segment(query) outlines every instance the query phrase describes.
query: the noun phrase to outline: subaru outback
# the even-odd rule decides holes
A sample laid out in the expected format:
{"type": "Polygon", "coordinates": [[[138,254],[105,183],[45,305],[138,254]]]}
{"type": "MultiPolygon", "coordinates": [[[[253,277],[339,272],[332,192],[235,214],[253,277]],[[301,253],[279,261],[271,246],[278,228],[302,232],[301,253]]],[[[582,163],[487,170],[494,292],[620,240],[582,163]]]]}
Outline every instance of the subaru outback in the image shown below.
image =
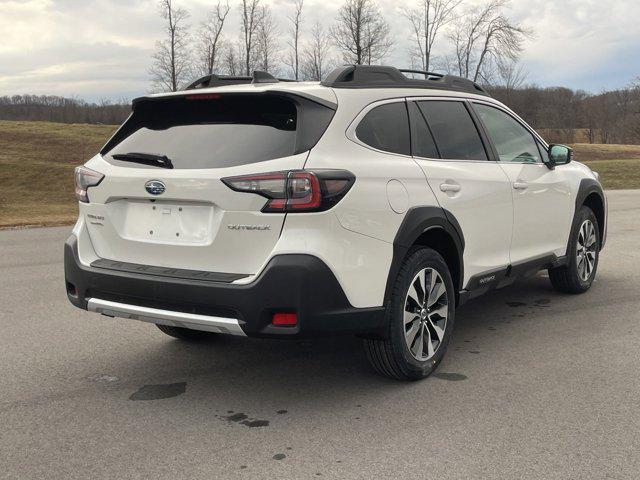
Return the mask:
{"type": "Polygon", "coordinates": [[[456,307],[477,296],[546,269],[554,289],[571,294],[586,292],[593,282],[606,236],[607,202],[597,174],[573,159],[570,147],[548,143],[511,110],[491,97],[482,87],[464,78],[378,66],[348,66],[335,69],[323,82],[284,82],[260,71],[249,77],[207,75],[182,92],[144,96],[133,101],[132,113],[96,156],[74,172],[80,216],[64,248],[67,298],[79,308],[105,315],[151,322],[168,335],[189,341],[218,333],[258,337],[296,338],[348,333],[360,336],[371,364],[378,373],[399,379],[420,379],[432,373],[442,359],[453,332],[456,307]]]}

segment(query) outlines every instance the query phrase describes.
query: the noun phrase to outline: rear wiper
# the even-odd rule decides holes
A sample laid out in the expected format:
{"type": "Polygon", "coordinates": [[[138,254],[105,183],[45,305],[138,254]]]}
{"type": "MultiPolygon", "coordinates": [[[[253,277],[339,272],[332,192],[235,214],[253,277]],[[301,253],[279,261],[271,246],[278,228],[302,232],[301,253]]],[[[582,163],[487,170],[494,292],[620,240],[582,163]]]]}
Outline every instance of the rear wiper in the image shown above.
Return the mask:
{"type": "Polygon", "coordinates": [[[160,155],[144,153],[130,152],[131,153],[119,154],[113,154],[112,158],[116,160],[143,164],[162,168],[173,169],[173,165],[170,159],[164,155],[160,155]]]}

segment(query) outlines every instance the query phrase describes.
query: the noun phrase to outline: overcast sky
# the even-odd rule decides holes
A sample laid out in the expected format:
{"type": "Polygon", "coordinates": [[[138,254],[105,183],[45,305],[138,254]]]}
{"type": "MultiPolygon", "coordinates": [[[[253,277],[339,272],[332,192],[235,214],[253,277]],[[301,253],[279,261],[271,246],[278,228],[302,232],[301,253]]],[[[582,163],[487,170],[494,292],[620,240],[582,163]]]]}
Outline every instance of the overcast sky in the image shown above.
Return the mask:
{"type": "MultiPolygon", "coordinates": [[[[155,41],[160,38],[162,25],[155,0],[0,0],[0,95],[31,93],[82,97],[89,100],[131,98],[147,93],[150,87],[149,67],[155,41]]],[[[526,42],[522,62],[528,73],[527,82],[545,86],[564,86],[596,92],[625,86],[640,74],[640,0],[512,0],[511,8],[507,12],[510,18],[535,31],[535,37],[526,42]]],[[[410,36],[408,23],[400,14],[400,7],[411,4],[410,0],[378,0],[384,15],[391,25],[396,47],[385,63],[401,66],[409,66],[405,40],[410,36]]],[[[329,26],[342,0],[305,0],[305,24],[308,28],[318,18],[329,26]]],[[[177,5],[186,8],[191,14],[190,23],[196,27],[215,0],[173,0],[177,5]]],[[[264,0],[271,4],[282,31],[286,30],[286,16],[290,14],[293,4],[288,0],[264,0]]],[[[238,0],[229,0],[233,7],[226,33],[227,39],[239,38],[238,0]]],[[[471,6],[482,0],[466,0],[464,5],[471,6]]]]}

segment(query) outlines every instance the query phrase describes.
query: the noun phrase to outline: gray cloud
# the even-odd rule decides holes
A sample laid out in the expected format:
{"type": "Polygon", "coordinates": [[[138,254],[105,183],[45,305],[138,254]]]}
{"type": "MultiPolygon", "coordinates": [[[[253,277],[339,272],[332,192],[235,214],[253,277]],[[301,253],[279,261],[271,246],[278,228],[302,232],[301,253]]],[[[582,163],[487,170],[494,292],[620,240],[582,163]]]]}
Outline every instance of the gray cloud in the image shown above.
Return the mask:
{"type": "MultiPolygon", "coordinates": [[[[76,96],[90,99],[132,97],[146,93],[150,85],[148,69],[155,42],[161,34],[162,25],[155,0],[0,0],[0,31],[4,32],[0,47],[0,94],[34,93],[76,96]]],[[[508,15],[536,31],[536,37],[528,41],[522,61],[529,74],[528,80],[541,85],[561,85],[593,91],[624,86],[640,73],[640,39],[637,33],[640,20],[640,2],[633,0],[598,1],[594,0],[514,0],[508,15]]],[[[410,1],[379,0],[383,13],[390,23],[397,43],[387,63],[405,66],[409,61],[406,51],[409,28],[399,9],[410,1]]],[[[306,0],[306,28],[318,20],[329,26],[341,4],[340,0],[306,0]]],[[[191,12],[190,22],[195,27],[215,0],[176,0],[179,4],[191,12]]],[[[286,17],[291,11],[290,0],[270,0],[282,31],[286,30],[286,17]]],[[[237,2],[232,0],[233,9],[227,35],[232,39],[239,38],[237,2]]],[[[447,42],[443,39],[438,53],[446,54],[447,42]]],[[[465,4],[471,8],[481,0],[466,0],[465,4]]]]}

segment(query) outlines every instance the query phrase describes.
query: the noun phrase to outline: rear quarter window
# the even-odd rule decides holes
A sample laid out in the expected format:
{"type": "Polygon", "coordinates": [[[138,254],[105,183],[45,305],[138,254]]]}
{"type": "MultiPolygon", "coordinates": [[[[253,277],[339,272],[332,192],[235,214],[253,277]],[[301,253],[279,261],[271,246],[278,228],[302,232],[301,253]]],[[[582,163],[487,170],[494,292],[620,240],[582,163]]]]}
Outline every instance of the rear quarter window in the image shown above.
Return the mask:
{"type": "Polygon", "coordinates": [[[369,111],[356,127],[356,136],[360,141],[376,149],[392,153],[407,155],[411,155],[409,121],[405,102],[395,102],[378,106],[369,111]]]}

